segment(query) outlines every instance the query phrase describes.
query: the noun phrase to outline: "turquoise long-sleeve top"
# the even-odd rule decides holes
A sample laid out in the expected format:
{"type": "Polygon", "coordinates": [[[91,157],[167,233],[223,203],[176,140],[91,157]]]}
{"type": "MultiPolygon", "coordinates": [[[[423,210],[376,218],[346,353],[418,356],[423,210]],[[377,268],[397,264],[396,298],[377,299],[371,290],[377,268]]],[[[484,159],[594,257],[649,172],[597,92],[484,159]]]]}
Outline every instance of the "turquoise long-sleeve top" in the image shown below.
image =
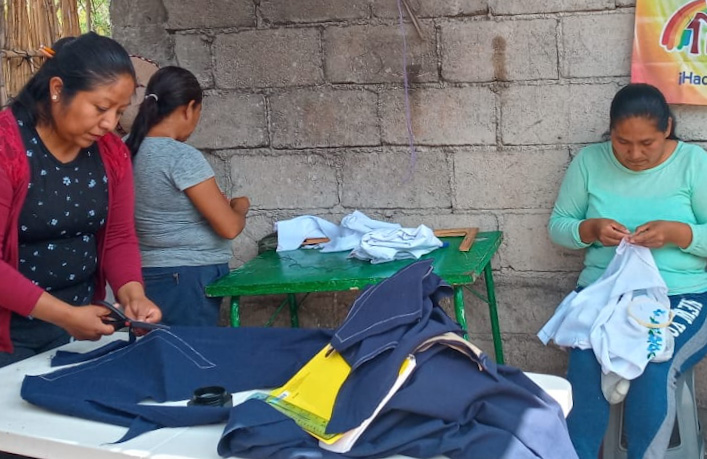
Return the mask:
{"type": "Polygon", "coordinates": [[[673,154],[662,164],[646,171],[633,171],[621,165],[614,155],[610,141],[589,146],[581,150],[571,163],[563,180],[548,226],[550,237],[557,244],[572,249],[586,249],[584,267],[577,284],[584,288],[600,277],[615,254],[615,247],[605,247],[598,242],[587,244],[580,239],[579,227],[582,220],[594,218],[609,218],[621,223],[632,232],[639,226],[650,221],[659,220],[679,221],[688,224],[692,230],[692,242],[685,250],[673,244],[651,250],[660,272],[669,289],[669,294],[696,293],[707,291],[707,156],[707,152],[696,145],[679,142],[673,154]]]}

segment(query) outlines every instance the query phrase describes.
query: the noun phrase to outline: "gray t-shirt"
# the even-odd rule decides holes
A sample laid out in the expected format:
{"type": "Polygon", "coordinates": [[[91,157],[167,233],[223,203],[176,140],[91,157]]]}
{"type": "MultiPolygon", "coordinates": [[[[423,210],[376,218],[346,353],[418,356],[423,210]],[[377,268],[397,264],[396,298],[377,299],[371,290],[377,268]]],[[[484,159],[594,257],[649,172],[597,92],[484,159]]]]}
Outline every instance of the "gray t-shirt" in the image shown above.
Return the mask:
{"type": "Polygon", "coordinates": [[[218,236],[183,191],[214,176],[213,170],[200,151],[186,144],[170,138],[160,137],[146,137],[134,159],[135,199],[135,218],[137,234],[139,239],[143,267],[198,266],[228,262],[231,257],[231,241],[218,236]]]}

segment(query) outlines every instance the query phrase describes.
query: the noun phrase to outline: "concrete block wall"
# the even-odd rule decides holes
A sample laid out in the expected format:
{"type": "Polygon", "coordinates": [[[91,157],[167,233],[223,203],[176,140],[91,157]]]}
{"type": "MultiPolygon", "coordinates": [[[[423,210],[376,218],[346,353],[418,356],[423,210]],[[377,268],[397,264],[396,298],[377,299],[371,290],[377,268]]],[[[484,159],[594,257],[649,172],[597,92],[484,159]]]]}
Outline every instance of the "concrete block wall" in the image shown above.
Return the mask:
{"type": "MultiPolygon", "coordinates": [[[[549,242],[545,228],[561,179],[572,156],[584,145],[601,140],[608,127],[608,105],[615,91],[629,80],[635,0],[411,0],[425,38],[420,38],[406,18],[404,29],[407,39],[410,104],[417,157],[412,163],[405,121],[401,33],[396,0],[112,0],[113,35],[131,51],[165,64],[179,64],[193,71],[206,89],[203,119],[191,142],[202,150],[215,168],[220,185],[231,195],[248,195],[253,205],[245,232],[234,241],[234,267],[257,254],[257,241],[271,231],[274,221],[310,213],[336,221],[356,208],[371,216],[412,226],[423,223],[433,227],[479,226],[483,230],[503,229],[505,240],[494,262],[500,319],[508,362],[527,370],[563,374],[567,360],[563,351],[542,346],[534,335],[573,286],[582,263],[582,253],[564,250],[549,242]]],[[[355,295],[343,292],[311,297],[303,308],[302,321],[305,326],[336,326],[355,295]]],[[[466,298],[472,338],[490,353],[492,349],[487,307],[470,295],[466,298]]],[[[676,107],[679,134],[686,140],[707,141],[700,107],[676,107]]],[[[280,299],[246,300],[243,313],[245,324],[261,324],[280,299]]],[[[704,364],[698,382],[701,403],[707,405],[704,364]]]]}

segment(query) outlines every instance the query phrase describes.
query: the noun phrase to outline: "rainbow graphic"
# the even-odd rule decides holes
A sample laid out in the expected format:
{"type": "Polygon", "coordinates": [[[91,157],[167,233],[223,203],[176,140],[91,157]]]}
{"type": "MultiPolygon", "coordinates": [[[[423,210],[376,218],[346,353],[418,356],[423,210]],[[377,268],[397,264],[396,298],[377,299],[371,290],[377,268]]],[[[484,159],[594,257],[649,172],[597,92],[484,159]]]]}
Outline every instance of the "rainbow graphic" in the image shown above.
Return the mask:
{"type": "Polygon", "coordinates": [[[688,52],[693,55],[700,54],[699,46],[700,44],[700,33],[703,23],[707,23],[707,1],[703,0],[694,0],[679,8],[668,20],[661,35],[661,44],[667,51],[679,51],[689,46],[688,52]]]}
{"type": "Polygon", "coordinates": [[[637,0],[635,14],[635,29],[631,67],[631,81],[653,84],[662,91],[669,103],[680,104],[707,105],[707,0],[637,0]]]}

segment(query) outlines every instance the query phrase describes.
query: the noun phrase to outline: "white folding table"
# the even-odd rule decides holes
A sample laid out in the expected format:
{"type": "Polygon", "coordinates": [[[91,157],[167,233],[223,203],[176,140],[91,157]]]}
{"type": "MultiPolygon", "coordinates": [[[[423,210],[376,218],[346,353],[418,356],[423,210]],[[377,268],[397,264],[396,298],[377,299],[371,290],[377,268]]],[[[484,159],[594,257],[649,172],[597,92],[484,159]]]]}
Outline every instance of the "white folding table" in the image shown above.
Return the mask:
{"type": "MultiPolygon", "coordinates": [[[[220,459],[215,448],[224,428],[224,424],[178,428],[165,428],[146,433],[123,443],[111,444],[124,435],[127,428],[59,414],[35,406],[20,398],[20,389],[24,375],[40,375],[51,371],[50,360],[55,351],[51,351],[0,369],[0,451],[43,459],[114,459],[123,458],[186,459],[220,459]]],[[[533,374],[528,373],[530,377],[560,403],[566,415],[572,407],[571,389],[567,381],[556,376],[533,374]]],[[[122,335],[117,333],[111,337],[107,337],[98,342],[75,342],[68,344],[60,349],[78,352],[87,352],[122,335]]],[[[234,404],[244,401],[253,391],[233,394],[234,404]]],[[[402,455],[394,459],[403,459],[402,455]]]]}

